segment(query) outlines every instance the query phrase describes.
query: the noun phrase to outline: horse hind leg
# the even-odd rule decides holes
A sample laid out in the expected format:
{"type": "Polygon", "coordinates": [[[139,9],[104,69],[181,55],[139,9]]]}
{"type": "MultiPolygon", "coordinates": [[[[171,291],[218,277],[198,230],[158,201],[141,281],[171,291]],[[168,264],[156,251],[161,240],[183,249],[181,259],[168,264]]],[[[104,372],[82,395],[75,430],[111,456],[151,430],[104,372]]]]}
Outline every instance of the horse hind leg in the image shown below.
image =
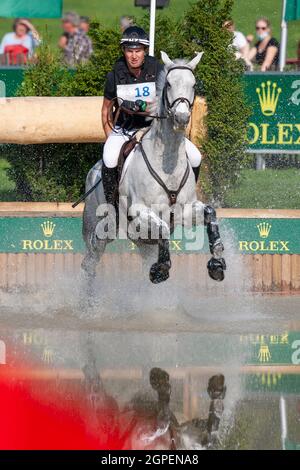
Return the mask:
{"type": "Polygon", "coordinates": [[[101,257],[105,250],[106,244],[106,240],[100,240],[96,237],[94,232],[90,235],[89,239],[86,243],[86,251],[83,259],[81,265],[81,269],[84,271],[88,278],[93,279],[96,275],[96,267],[99,262],[101,257]]]}
{"type": "Polygon", "coordinates": [[[88,301],[88,305],[92,306],[96,291],[95,287],[96,273],[96,268],[99,262],[101,257],[105,250],[106,244],[106,240],[100,240],[96,237],[94,232],[89,236],[89,240],[86,241],[86,251],[83,259],[81,265],[81,287],[82,295],[81,297],[84,308],[86,305],[86,301],[88,301]]]}

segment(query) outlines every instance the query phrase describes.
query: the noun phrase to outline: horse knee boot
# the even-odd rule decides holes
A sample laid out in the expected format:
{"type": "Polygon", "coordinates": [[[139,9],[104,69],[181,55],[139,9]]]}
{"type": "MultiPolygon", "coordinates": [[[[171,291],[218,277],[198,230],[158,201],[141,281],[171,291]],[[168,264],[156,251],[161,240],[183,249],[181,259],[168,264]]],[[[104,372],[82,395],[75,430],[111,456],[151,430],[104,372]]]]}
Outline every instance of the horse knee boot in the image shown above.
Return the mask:
{"type": "Polygon", "coordinates": [[[209,241],[209,245],[210,251],[213,256],[209,261],[207,265],[208,273],[210,277],[214,280],[219,281],[223,281],[224,277],[224,272],[226,269],[226,264],[224,258],[221,257],[224,247],[220,237],[218,224],[217,221],[215,209],[210,206],[205,206],[204,211],[204,223],[207,227],[207,232],[209,241]]]}

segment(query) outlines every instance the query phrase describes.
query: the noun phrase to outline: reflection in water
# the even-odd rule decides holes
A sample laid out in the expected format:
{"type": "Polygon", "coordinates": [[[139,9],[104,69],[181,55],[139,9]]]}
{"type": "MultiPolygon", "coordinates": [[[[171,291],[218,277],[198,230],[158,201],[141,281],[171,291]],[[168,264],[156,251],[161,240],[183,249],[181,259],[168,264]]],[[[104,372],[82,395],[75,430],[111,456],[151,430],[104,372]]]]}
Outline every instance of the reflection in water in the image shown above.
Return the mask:
{"type": "Polygon", "coordinates": [[[6,440],[0,439],[2,448],[124,448],[128,449],[233,448],[278,449],[282,447],[279,399],[282,394],[286,398],[289,443],[300,443],[299,418],[299,401],[300,381],[297,350],[300,333],[281,331],[265,334],[250,333],[246,335],[200,333],[90,332],[53,329],[47,330],[9,329],[1,329],[2,355],[0,363],[1,411],[2,433],[5,428],[6,440]],[[18,427],[6,429],[5,415],[8,427],[13,415],[18,427]],[[14,431],[18,436],[17,441],[9,442],[9,436],[15,438],[14,431]],[[22,430],[27,437],[22,440],[22,430]]]}

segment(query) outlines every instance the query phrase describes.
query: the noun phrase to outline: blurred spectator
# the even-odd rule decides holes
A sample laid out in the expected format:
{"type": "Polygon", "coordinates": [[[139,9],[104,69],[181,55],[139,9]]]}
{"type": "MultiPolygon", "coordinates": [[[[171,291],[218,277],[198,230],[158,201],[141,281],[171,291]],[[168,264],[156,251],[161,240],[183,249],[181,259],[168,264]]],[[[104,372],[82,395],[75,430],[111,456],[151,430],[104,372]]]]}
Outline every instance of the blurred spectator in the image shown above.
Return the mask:
{"type": "Polygon", "coordinates": [[[0,54],[3,56],[2,63],[10,65],[22,65],[28,62],[28,58],[32,57],[35,48],[40,42],[39,34],[31,22],[23,18],[17,18],[13,24],[13,31],[4,35],[0,47],[0,54]]]}
{"type": "Polygon", "coordinates": [[[276,70],[278,66],[279,58],[279,50],[280,46],[278,41],[273,37],[272,37],[270,21],[266,18],[262,17],[256,21],[256,34],[258,41],[255,45],[250,51],[248,58],[254,63],[260,66],[260,70],[263,72],[270,70],[276,70]]]}
{"type": "Polygon", "coordinates": [[[120,28],[122,33],[129,27],[134,25],[134,19],[132,17],[128,16],[122,16],[120,19],[120,28]]]}
{"type": "Polygon", "coordinates": [[[235,25],[233,21],[229,20],[224,23],[224,27],[231,33],[233,34],[233,37],[232,46],[235,50],[236,58],[239,59],[243,59],[249,69],[252,69],[252,65],[248,58],[249,53],[250,51],[250,47],[249,43],[243,33],[239,31],[235,31],[235,25]]]}
{"type": "Polygon", "coordinates": [[[80,16],[73,12],[69,12],[64,15],[62,23],[63,30],[64,32],[60,38],[58,43],[59,47],[63,49],[64,61],[68,66],[74,66],[80,63],[86,62],[92,54],[92,44],[90,39],[84,31],[80,29],[80,16]]]}
{"type": "Polygon", "coordinates": [[[81,16],[80,19],[80,23],[79,28],[87,34],[89,30],[90,26],[90,21],[89,17],[85,16],[81,16]]]}

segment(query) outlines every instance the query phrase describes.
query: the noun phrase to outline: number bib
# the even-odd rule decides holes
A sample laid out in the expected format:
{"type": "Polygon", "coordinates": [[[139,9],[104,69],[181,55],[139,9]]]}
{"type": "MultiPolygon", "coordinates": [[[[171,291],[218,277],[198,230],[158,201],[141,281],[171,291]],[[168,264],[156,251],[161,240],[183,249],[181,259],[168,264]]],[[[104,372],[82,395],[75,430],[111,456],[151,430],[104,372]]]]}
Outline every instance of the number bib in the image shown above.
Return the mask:
{"type": "Polygon", "coordinates": [[[148,82],[146,83],[141,83],[125,85],[117,85],[117,94],[118,98],[120,98],[124,100],[133,101],[133,102],[139,99],[147,102],[151,102],[155,100],[156,94],[156,86],[155,82],[148,82]]]}

